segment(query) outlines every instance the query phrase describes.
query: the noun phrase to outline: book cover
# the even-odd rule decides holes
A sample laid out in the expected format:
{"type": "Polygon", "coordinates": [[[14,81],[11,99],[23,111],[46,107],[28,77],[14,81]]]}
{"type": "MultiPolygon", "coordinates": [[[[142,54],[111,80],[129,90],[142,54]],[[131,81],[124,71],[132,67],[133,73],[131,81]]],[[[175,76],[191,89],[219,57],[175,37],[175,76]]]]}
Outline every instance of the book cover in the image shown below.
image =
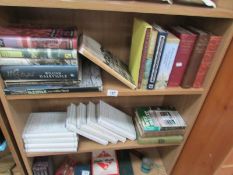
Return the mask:
{"type": "Polygon", "coordinates": [[[222,37],[221,36],[211,35],[210,38],[209,42],[203,57],[200,65],[197,72],[193,85],[194,88],[201,88],[203,84],[204,80],[210,66],[215,54],[220,43],[222,37]]]}
{"type": "Polygon", "coordinates": [[[159,89],[166,88],[174,61],[175,59],[179,44],[180,41],[176,36],[169,32],[168,35],[165,46],[162,58],[160,64],[158,74],[155,85],[155,89],[159,89]]]}
{"type": "Polygon", "coordinates": [[[21,58],[40,59],[77,59],[77,50],[75,49],[71,50],[65,49],[50,49],[46,48],[42,49],[38,48],[37,49],[33,48],[12,48],[0,47],[0,57],[7,58],[21,58]]]}
{"type": "Polygon", "coordinates": [[[102,150],[98,151],[92,152],[92,158],[91,163],[92,175],[120,175],[119,170],[119,166],[118,161],[116,156],[116,152],[113,150],[102,150]]]}
{"type": "Polygon", "coordinates": [[[143,71],[142,68],[146,58],[146,54],[148,49],[148,43],[150,32],[152,28],[152,26],[146,22],[142,20],[135,18],[134,21],[133,27],[133,31],[131,45],[130,53],[129,66],[129,71],[131,74],[136,86],[139,87],[138,85],[140,74],[140,69],[142,74],[143,71]]]}
{"type": "Polygon", "coordinates": [[[77,49],[77,28],[75,27],[61,28],[38,28],[28,27],[29,28],[22,27],[2,27],[1,25],[0,30],[0,47],[21,48],[41,48],[62,49],[77,49]]]}
{"type": "Polygon", "coordinates": [[[147,86],[150,74],[151,67],[153,59],[154,52],[155,48],[156,41],[158,32],[156,30],[152,29],[151,31],[149,45],[146,58],[144,70],[142,82],[141,88],[143,89],[147,89],[147,86]]]}
{"type": "Polygon", "coordinates": [[[198,36],[195,44],[191,55],[185,72],[181,85],[181,87],[185,88],[189,88],[193,86],[193,83],[195,79],[195,77],[201,62],[206,49],[210,38],[210,35],[207,33],[199,29],[192,27],[188,27],[189,31],[190,30],[198,36]]]}
{"type": "Polygon", "coordinates": [[[17,79],[30,80],[38,79],[47,80],[77,80],[78,82],[78,66],[76,65],[29,65],[31,66],[25,65],[27,66],[24,65],[20,66],[1,66],[0,73],[1,71],[1,75],[4,80],[19,80],[17,79]]]}
{"type": "Polygon", "coordinates": [[[158,31],[158,33],[155,47],[154,52],[152,64],[149,77],[147,88],[150,89],[154,89],[155,83],[157,76],[160,63],[161,59],[163,54],[164,48],[165,45],[168,32],[163,29],[163,28],[156,24],[153,24],[153,28],[158,31]]]}
{"type": "Polygon", "coordinates": [[[196,39],[197,35],[187,30],[182,27],[178,26],[174,26],[172,27],[171,28],[171,32],[177,36],[180,40],[180,42],[173,66],[170,75],[168,82],[168,87],[176,87],[180,85],[183,78],[184,72],[185,70],[194,46],[196,39]]]}
{"type": "Polygon", "coordinates": [[[121,61],[115,57],[108,51],[103,48],[100,44],[93,39],[83,34],[81,38],[80,36],[80,42],[79,53],[86,57],[87,58],[113,76],[130,88],[135,89],[136,87],[131,75],[128,70],[128,67],[121,61]]]}

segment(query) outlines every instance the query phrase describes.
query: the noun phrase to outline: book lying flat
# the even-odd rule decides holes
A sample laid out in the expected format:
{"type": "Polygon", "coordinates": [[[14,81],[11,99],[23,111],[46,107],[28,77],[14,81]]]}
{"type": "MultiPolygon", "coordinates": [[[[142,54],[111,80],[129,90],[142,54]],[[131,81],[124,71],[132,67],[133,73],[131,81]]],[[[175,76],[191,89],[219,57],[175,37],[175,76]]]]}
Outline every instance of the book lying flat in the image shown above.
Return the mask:
{"type": "Polygon", "coordinates": [[[37,138],[25,139],[23,140],[25,144],[36,144],[51,143],[69,143],[73,142],[72,143],[78,140],[77,138],[73,137],[68,137],[52,138],[43,137],[41,138],[37,138]]]}
{"type": "Polygon", "coordinates": [[[97,106],[98,109],[99,107],[98,123],[104,127],[118,134],[131,140],[135,140],[136,138],[136,134],[132,119],[132,118],[125,113],[100,100],[100,101],[97,106]]]}
{"type": "Polygon", "coordinates": [[[22,134],[23,139],[30,138],[42,138],[44,137],[49,138],[53,138],[68,137],[77,138],[76,134],[67,130],[65,126],[66,116],[66,112],[39,112],[37,113],[31,113],[29,117],[23,132],[23,136],[22,134]]]}
{"type": "Polygon", "coordinates": [[[74,148],[30,148],[32,149],[26,148],[25,151],[28,152],[75,152],[77,151],[77,147],[72,147],[74,148]]]}
{"type": "Polygon", "coordinates": [[[28,149],[40,149],[40,148],[44,149],[49,148],[47,149],[52,148],[58,148],[56,149],[63,148],[61,149],[66,148],[77,148],[78,144],[78,143],[77,139],[75,142],[65,143],[38,143],[34,144],[30,143],[25,144],[25,148],[28,149]]]}
{"type": "Polygon", "coordinates": [[[128,70],[128,67],[121,61],[117,58],[115,57],[108,51],[103,48],[100,43],[99,43],[90,37],[85,35],[80,36],[80,42],[79,53],[83,55],[84,56],[103,69],[110,74],[129,87],[135,90],[136,86],[128,70]]]}

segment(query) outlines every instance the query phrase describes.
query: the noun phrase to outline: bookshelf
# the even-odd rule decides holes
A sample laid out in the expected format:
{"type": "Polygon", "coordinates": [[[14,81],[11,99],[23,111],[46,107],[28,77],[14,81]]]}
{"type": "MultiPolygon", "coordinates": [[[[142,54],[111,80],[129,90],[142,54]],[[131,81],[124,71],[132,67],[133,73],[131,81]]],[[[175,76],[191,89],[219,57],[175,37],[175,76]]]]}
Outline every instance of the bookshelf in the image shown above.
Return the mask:
{"type": "MultiPolygon", "coordinates": [[[[94,92],[62,94],[20,95],[5,95],[3,91],[3,85],[1,80],[0,97],[9,122],[28,173],[32,174],[31,170],[33,158],[37,156],[52,155],[56,158],[58,158],[69,153],[44,153],[30,154],[25,152],[22,138],[21,137],[27,119],[30,112],[57,111],[65,111],[67,106],[72,102],[75,103],[91,101],[96,102],[101,99],[114,106],[133,116],[133,109],[138,106],[167,104],[175,106],[180,113],[184,118],[188,125],[182,144],[178,145],[139,145],[133,141],[129,141],[124,144],[120,143],[116,145],[101,146],[85,139],[81,139],[78,153],[72,153],[72,156],[81,157],[96,149],[122,149],[139,148],[142,150],[146,150],[150,148],[157,149],[161,156],[167,174],[171,174],[173,168],[196,119],[211,85],[220,66],[233,34],[233,12],[231,8],[233,4],[230,0],[217,0],[218,8],[214,9],[179,5],[169,5],[150,2],[134,1],[126,1],[80,0],[72,1],[50,0],[25,0],[21,1],[15,0],[8,1],[4,0],[0,0],[0,25],[11,23],[49,24],[54,25],[77,25],[79,29],[102,43],[107,48],[127,63],[129,56],[132,26],[134,17],[141,18],[150,22],[156,21],[162,25],[183,24],[198,26],[215,33],[224,36],[209,70],[205,80],[203,88],[197,89],[170,88],[162,90],[132,90],[122,84],[122,83],[105,73],[103,74],[104,86],[104,92],[94,92]],[[107,90],[117,90],[119,94],[115,97],[107,96],[107,90]]],[[[138,164],[138,162],[133,162],[133,164],[138,164]]]]}

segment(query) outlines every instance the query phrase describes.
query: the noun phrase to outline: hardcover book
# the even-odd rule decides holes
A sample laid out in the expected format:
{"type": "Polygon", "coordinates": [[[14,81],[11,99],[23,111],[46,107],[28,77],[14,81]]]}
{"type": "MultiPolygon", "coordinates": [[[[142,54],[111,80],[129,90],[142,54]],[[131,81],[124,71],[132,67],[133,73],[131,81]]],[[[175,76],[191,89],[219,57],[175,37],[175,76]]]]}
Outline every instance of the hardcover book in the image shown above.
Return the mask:
{"type": "Polygon", "coordinates": [[[28,27],[30,28],[18,27],[2,27],[1,25],[0,30],[0,47],[21,48],[41,48],[62,49],[77,49],[77,28],[75,27],[63,28],[36,28],[28,27]]]}
{"type": "Polygon", "coordinates": [[[125,64],[115,57],[108,51],[103,48],[98,42],[91,38],[85,35],[81,35],[83,36],[80,38],[80,42],[79,53],[81,54],[102,68],[107,72],[116,78],[129,87],[133,89],[137,88],[136,87],[131,75],[128,70],[128,68],[125,64]]]}
{"type": "Polygon", "coordinates": [[[198,88],[202,87],[205,77],[213,59],[219,45],[222,37],[220,36],[212,35],[211,34],[210,39],[205,52],[200,65],[197,72],[193,85],[194,88],[198,88]]]}
{"type": "Polygon", "coordinates": [[[136,85],[139,89],[141,84],[142,78],[142,74],[144,71],[146,56],[147,55],[149,39],[152,26],[146,22],[142,20],[135,18],[134,21],[133,28],[133,32],[131,44],[130,55],[129,66],[129,70],[136,85]]]}
{"type": "Polygon", "coordinates": [[[171,33],[169,31],[165,46],[163,55],[160,63],[159,70],[155,85],[155,89],[167,88],[167,85],[171,71],[176,55],[180,40],[175,36],[171,33]]]}
{"type": "Polygon", "coordinates": [[[155,47],[154,52],[152,64],[150,72],[150,74],[147,87],[149,89],[154,89],[155,85],[155,82],[157,77],[160,64],[161,59],[163,54],[164,48],[165,45],[168,32],[166,31],[160,26],[156,24],[153,24],[153,28],[158,31],[158,33],[155,47]]]}
{"type": "Polygon", "coordinates": [[[207,33],[199,29],[192,27],[188,27],[189,31],[190,30],[198,36],[194,47],[185,72],[182,82],[181,86],[184,88],[188,88],[192,87],[195,79],[195,77],[201,62],[208,44],[210,37],[211,36],[207,33]]]}
{"type": "Polygon", "coordinates": [[[187,30],[182,27],[178,26],[174,26],[172,27],[171,28],[171,32],[174,34],[180,39],[180,43],[178,49],[172,69],[168,82],[168,87],[175,87],[180,85],[183,78],[183,76],[191,54],[196,40],[197,35],[187,30]]]}

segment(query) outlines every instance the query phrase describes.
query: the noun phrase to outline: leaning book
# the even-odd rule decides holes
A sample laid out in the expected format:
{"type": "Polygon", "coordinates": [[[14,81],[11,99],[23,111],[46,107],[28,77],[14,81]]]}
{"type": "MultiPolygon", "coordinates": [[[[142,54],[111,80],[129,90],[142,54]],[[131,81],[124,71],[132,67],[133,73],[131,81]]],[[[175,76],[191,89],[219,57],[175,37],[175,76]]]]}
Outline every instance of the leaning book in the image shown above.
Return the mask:
{"type": "Polygon", "coordinates": [[[128,70],[128,67],[122,62],[108,51],[103,48],[102,45],[90,37],[83,34],[80,38],[80,42],[79,53],[86,57],[87,58],[100,67],[113,76],[132,89],[135,89],[136,87],[131,75],[128,70]]]}

